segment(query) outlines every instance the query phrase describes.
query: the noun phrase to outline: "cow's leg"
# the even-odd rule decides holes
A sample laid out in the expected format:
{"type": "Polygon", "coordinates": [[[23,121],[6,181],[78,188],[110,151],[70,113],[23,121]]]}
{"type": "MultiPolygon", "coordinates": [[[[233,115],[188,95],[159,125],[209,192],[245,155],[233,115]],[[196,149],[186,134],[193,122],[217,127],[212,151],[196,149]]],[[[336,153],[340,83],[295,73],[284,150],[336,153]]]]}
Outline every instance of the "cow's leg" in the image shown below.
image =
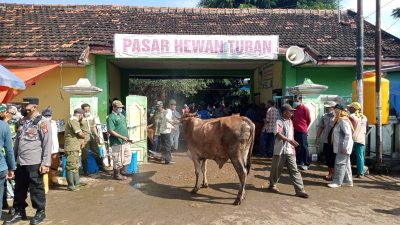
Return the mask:
{"type": "Polygon", "coordinates": [[[200,187],[200,179],[201,165],[200,160],[196,157],[197,158],[193,158],[194,165],[195,169],[196,181],[195,185],[192,191],[192,193],[197,193],[199,191],[200,187]]]}
{"type": "Polygon", "coordinates": [[[203,178],[203,182],[201,187],[204,188],[208,188],[208,183],[206,175],[207,169],[207,159],[203,159],[205,160],[201,160],[201,167],[203,178]]]}
{"type": "Polygon", "coordinates": [[[245,195],[245,187],[247,175],[247,173],[243,160],[242,161],[240,157],[238,157],[235,159],[231,158],[232,163],[238,175],[240,181],[240,185],[237,197],[234,203],[232,204],[236,205],[240,205],[245,195]]]}

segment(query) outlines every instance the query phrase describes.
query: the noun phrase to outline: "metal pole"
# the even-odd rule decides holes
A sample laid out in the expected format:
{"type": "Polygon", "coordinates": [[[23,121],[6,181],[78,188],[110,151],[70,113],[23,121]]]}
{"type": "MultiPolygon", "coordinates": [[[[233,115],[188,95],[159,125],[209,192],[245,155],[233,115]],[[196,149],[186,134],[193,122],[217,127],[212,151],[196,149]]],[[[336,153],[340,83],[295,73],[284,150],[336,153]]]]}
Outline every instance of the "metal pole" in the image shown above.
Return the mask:
{"type": "Polygon", "coordinates": [[[341,20],[340,9],[340,0],[338,0],[337,3],[338,17],[338,21],[340,24],[341,20]]]}
{"type": "Polygon", "coordinates": [[[380,0],[376,0],[376,18],[375,41],[375,67],[376,77],[376,160],[377,166],[382,166],[382,120],[381,116],[382,112],[381,86],[381,4],[380,0]]]}
{"type": "Polygon", "coordinates": [[[363,7],[363,0],[358,0],[357,5],[357,36],[356,43],[357,41],[356,56],[356,69],[357,91],[357,102],[359,102],[363,109],[363,75],[364,45],[364,28],[363,7]]]}

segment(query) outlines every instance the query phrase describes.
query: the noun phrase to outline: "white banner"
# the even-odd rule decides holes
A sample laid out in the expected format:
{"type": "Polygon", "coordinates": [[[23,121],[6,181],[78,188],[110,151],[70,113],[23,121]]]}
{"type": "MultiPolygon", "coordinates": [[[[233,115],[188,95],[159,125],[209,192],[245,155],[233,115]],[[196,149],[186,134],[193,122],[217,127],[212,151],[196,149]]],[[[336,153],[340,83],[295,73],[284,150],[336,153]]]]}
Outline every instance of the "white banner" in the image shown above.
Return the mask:
{"type": "Polygon", "coordinates": [[[279,44],[277,35],[261,36],[235,36],[213,35],[154,35],[132,34],[115,34],[114,39],[114,50],[116,58],[194,58],[217,59],[277,59],[279,44]]]}

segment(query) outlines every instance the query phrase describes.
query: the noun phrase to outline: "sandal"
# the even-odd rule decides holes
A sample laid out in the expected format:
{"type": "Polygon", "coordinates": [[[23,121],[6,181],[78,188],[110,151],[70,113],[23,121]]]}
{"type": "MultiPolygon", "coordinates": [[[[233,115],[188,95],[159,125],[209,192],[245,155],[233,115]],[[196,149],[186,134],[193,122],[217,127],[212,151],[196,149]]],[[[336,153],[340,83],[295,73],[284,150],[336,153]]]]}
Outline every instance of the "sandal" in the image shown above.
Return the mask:
{"type": "Polygon", "coordinates": [[[323,177],[323,179],[327,181],[332,181],[332,176],[327,176],[329,175],[323,177]]]}

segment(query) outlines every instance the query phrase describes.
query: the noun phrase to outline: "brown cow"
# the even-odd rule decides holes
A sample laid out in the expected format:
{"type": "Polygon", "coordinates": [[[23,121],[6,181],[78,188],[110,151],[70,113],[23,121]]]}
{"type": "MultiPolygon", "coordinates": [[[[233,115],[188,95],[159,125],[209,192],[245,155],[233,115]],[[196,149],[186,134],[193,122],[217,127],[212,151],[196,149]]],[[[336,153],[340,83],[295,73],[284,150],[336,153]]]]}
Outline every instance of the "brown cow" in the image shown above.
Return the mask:
{"type": "Polygon", "coordinates": [[[255,134],[255,126],[247,117],[235,116],[223,117],[218,119],[202,120],[192,115],[184,115],[181,120],[185,137],[191,158],[194,162],[196,178],[196,183],[192,192],[197,193],[200,188],[200,174],[202,174],[203,180],[202,187],[208,187],[206,175],[206,160],[211,159],[216,161],[220,169],[230,159],[239,177],[240,183],[239,191],[236,199],[233,205],[239,205],[244,198],[246,179],[251,167],[251,156],[255,134]]]}

